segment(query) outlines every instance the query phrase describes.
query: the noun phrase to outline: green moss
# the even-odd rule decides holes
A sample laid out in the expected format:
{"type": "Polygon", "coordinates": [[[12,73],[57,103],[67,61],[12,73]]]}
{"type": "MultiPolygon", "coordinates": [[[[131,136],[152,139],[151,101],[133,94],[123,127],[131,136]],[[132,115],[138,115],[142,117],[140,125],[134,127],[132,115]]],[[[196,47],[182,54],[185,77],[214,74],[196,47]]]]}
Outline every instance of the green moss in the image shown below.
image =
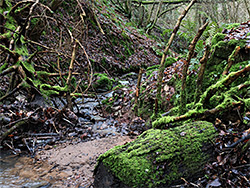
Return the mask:
{"type": "Polygon", "coordinates": [[[27,71],[31,72],[29,73],[34,73],[35,71],[35,70],[32,64],[27,62],[28,61],[23,61],[21,62],[23,66],[26,70],[27,71]]]}
{"type": "Polygon", "coordinates": [[[244,68],[246,68],[244,67],[250,64],[250,61],[242,61],[244,62],[240,62],[233,65],[232,66],[230,69],[230,72],[235,72],[240,70],[244,68]]]}
{"type": "Polygon", "coordinates": [[[6,61],[0,68],[0,73],[8,67],[8,63],[6,61]]]}
{"type": "Polygon", "coordinates": [[[235,29],[239,27],[237,26],[240,26],[240,23],[234,23],[230,24],[225,28],[229,30],[235,28],[235,29]]]}
{"type": "Polygon", "coordinates": [[[131,187],[156,187],[164,185],[170,185],[181,179],[181,177],[186,178],[192,177],[196,172],[200,172],[202,170],[202,166],[206,163],[210,156],[202,152],[202,148],[209,139],[213,139],[216,134],[213,125],[207,122],[194,122],[179,127],[173,128],[167,130],[151,129],[145,132],[134,141],[125,145],[116,147],[110,150],[99,157],[98,162],[103,162],[104,165],[109,168],[114,175],[119,178],[122,182],[131,187]]]}
{"type": "Polygon", "coordinates": [[[211,46],[215,45],[216,44],[221,41],[223,41],[226,35],[227,34],[217,33],[213,38],[211,42],[211,46]]]}
{"type": "Polygon", "coordinates": [[[165,68],[169,66],[170,66],[177,61],[177,59],[172,57],[167,57],[165,61],[165,65],[164,63],[165,68]]]}
{"type": "Polygon", "coordinates": [[[38,78],[42,80],[47,80],[50,73],[49,73],[46,71],[36,71],[38,78]]]}
{"type": "Polygon", "coordinates": [[[44,94],[48,96],[55,95],[57,95],[61,92],[65,92],[67,91],[67,87],[53,86],[46,84],[41,84],[40,87],[40,91],[44,94]]]}
{"type": "Polygon", "coordinates": [[[162,128],[167,124],[173,122],[175,117],[173,116],[166,116],[162,117],[156,120],[152,123],[152,125],[155,129],[155,127],[162,128]]]}
{"type": "Polygon", "coordinates": [[[159,70],[157,69],[161,66],[159,65],[155,65],[148,67],[146,70],[146,76],[148,76],[152,74],[152,72],[157,71],[155,70],[159,70]]]}
{"type": "Polygon", "coordinates": [[[245,40],[241,40],[231,39],[228,43],[229,46],[234,46],[232,47],[240,46],[242,48],[246,46],[246,41],[245,40]]]}
{"type": "Polygon", "coordinates": [[[96,88],[103,88],[109,90],[111,90],[113,86],[114,80],[115,79],[111,79],[106,75],[108,74],[102,73],[104,74],[99,73],[95,73],[97,74],[94,74],[94,76],[97,76],[97,80],[96,83],[93,84],[93,87],[96,88]]]}

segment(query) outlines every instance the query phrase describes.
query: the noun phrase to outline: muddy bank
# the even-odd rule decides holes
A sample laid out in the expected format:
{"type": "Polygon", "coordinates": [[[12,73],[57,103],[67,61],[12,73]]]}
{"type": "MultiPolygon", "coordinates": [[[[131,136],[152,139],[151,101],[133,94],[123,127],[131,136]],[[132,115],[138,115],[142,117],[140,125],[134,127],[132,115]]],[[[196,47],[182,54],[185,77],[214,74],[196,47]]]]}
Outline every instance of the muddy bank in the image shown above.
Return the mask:
{"type": "Polygon", "coordinates": [[[115,136],[113,137],[103,138],[101,139],[87,142],[74,144],[75,143],[65,143],[47,150],[44,150],[38,153],[37,158],[40,162],[45,161],[49,167],[44,169],[46,174],[45,180],[49,181],[52,185],[52,187],[59,187],[63,186],[68,187],[89,187],[93,182],[93,172],[98,156],[103,153],[117,145],[122,145],[133,140],[133,138],[126,136],[115,136]]]}
{"type": "Polygon", "coordinates": [[[46,150],[39,151],[35,158],[10,155],[1,155],[0,162],[1,166],[0,181],[1,187],[5,188],[14,187],[30,187],[28,188],[44,187],[92,187],[93,180],[93,172],[98,156],[117,145],[122,145],[133,140],[134,138],[126,136],[114,136],[91,141],[78,143],[68,142],[59,145],[49,146],[45,148],[46,150]]]}

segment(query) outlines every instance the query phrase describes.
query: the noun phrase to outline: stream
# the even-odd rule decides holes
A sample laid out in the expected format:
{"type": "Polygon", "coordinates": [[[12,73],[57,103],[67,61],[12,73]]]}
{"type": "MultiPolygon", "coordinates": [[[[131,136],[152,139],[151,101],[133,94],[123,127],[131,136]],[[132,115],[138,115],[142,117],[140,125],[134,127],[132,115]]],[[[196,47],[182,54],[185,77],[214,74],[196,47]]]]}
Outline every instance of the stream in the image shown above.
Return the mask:
{"type": "MultiPolygon", "coordinates": [[[[124,103],[123,98],[125,95],[128,99],[129,92],[136,82],[136,75],[132,74],[133,77],[124,78],[121,82],[126,87],[118,90],[99,93],[91,97],[77,98],[74,102],[78,105],[73,108],[78,117],[77,123],[69,127],[64,134],[64,139],[56,137],[52,143],[48,144],[46,140],[35,139],[35,133],[33,136],[36,141],[36,154],[31,157],[12,155],[10,151],[6,151],[0,150],[0,188],[19,187],[39,188],[52,187],[90,187],[93,182],[93,170],[99,155],[117,145],[121,145],[132,140],[132,137],[127,136],[131,131],[129,124],[117,121],[113,116],[120,118],[123,114],[124,103]],[[116,100],[111,108],[113,112],[112,115],[104,117],[101,112],[100,105],[101,101],[111,98],[116,98],[116,100]]],[[[43,97],[37,97],[32,103],[32,105],[47,107],[49,106],[43,97]]],[[[64,99],[54,98],[54,101],[59,109],[63,107],[64,99]]],[[[133,124],[133,133],[138,134],[136,128],[137,124],[133,124]]],[[[18,96],[20,101],[26,96],[18,96]]]]}

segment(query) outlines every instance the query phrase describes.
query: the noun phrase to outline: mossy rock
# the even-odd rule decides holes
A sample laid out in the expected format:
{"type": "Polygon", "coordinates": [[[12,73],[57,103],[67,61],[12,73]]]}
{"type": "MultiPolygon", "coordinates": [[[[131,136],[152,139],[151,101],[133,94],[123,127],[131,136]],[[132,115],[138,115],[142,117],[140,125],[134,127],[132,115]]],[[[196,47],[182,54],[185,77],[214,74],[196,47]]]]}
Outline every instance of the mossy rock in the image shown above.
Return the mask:
{"type": "Polygon", "coordinates": [[[167,187],[181,182],[181,177],[187,179],[196,178],[202,175],[203,166],[213,157],[211,144],[209,140],[212,140],[217,135],[212,123],[201,121],[191,123],[183,124],[184,125],[174,128],[170,128],[166,130],[154,129],[147,130],[134,141],[122,146],[117,146],[103,154],[98,158],[98,162],[94,173],[95,177],[94,186],[99,188],[106,187],[112,188],[117,187],[167,187]]]}

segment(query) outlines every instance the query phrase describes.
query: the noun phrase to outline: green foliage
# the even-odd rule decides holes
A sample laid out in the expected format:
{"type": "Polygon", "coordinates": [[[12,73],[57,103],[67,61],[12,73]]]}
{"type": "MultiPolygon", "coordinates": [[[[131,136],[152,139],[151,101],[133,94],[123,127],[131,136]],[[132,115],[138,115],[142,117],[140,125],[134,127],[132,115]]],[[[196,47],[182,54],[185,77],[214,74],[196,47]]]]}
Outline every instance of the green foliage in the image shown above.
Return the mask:
{"type": "Polygon", "coordinates": [[[8,68],[8,63],[6,61],[0,68],[0,73],[7,68],[8,68]]]}
{"type": "Polygon", "coordinates": [[[196,58],[198,59],[202,58],[204,51],[205,46],[204,43],[206,43],[202,40],[199,40],[196,45],[195,50],[196,54],[197,52],[196,58]]]}
{"type": "MultiPolygon", "coordinates": [[[[186,49],[187,49],[189,44],[192,40],[192,35],[189,34],[191,33],[181,31],[179,30],[176,35],[174,39],[173,43],[171,47],[175,52],[180,53],[184,53],[186,49]]],[[[169,42],[168,41],[172,33],[173,29],[165,29],[162,33],[162,37],[163,37],[165,42],[169,42]]]]}

